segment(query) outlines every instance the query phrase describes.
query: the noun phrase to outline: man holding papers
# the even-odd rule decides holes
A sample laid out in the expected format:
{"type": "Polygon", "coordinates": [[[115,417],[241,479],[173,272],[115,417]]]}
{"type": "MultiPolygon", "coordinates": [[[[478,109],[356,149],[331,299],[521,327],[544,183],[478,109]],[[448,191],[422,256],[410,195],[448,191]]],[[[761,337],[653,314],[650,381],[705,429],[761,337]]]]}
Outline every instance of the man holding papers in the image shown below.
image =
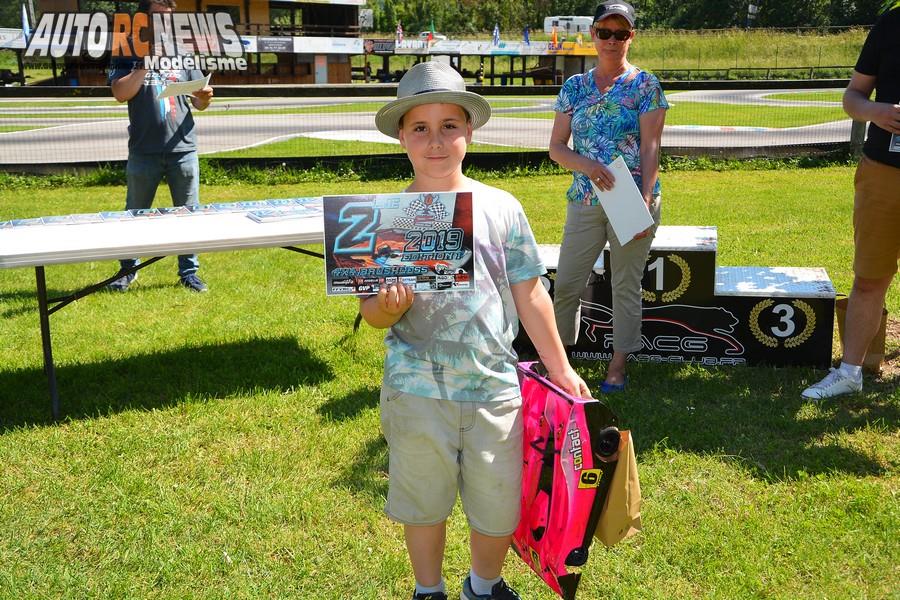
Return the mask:
{"type": "Polygon", "coordinates": [[[608,241],[610,245],[613,300],[613,356],[600,391],[607,393],[624,391],[626,383],[625,373],[627,354],[641,349],[641,281],[653,236],[658,225],[660,205],[659,152],[667,102],[657,78],[628,62],[627,53],[634,36],[635,11],[628,2],[611,0],[598,5],[590,35],[598,55],[596,68],[568,79],[561,89],[554,108],[556,112],[549,148],[551,158],[562,166],[573,171],[573,182],[567,193],[567,215],[555,286],[554,309],[560,336],[564,344],[571,345],[577,341],[580,297],[593,266],[608,241]],[[571,137],[574,150],[567,146],[571,137]]]}
{"type": "MultiPolygon", "coordinates": [[[[165,94],[168,84],[205,79],[199,70],[148,70],[144,68],[143,57],[125,59],[115,59],[110,67],[109,79],[113,95],[120,102],[128,102],[129,124],[129,153],[126,171],[127,179],[126,210],[150,208],[160,181],[166,177],[174,206],[195,206],[199,204],[199,165],[191,105],[198,110],[205,110],[211,102],[213,90],[208,84],[194,91],[190,96],[165,94]]],[[[208,287],[196,276],[199,264],[196,254],[178,256],[178,272],[181,285],[195,292],[206,292],[208,287]]],[[[138,13],[171,12],[175,5],[174,0],[140,0],[138,13]]],[[[109,289],[125,292],[138,274],[124,274],[109,285],[109,289]]],[[[122,272],[137,265],[138,259],[120,260],[122,272]]]]}

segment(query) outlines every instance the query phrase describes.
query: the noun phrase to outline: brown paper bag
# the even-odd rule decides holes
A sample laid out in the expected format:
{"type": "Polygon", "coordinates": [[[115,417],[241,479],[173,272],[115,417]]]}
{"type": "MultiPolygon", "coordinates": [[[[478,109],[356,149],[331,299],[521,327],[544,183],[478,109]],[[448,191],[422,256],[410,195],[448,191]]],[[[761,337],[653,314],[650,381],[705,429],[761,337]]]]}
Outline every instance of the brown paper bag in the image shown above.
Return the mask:
{"type": "Polygon", "coordinates": [[[641,498],[637,466],[630,431],[621,431],[618,461],[596,531],[593,535],[607,546],[611,546],[641,530],[640,510],[641,498]]]}

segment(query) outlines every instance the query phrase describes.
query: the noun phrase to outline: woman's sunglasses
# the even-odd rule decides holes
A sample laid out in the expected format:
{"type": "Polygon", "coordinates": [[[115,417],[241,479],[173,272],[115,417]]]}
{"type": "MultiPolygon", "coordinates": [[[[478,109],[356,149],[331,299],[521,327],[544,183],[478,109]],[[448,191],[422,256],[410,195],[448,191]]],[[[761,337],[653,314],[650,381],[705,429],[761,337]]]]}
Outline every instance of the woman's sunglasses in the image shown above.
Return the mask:
{"type": "Polygon", "coordinates": [[[605,28],[594,28],[593,31],[597,38],[601,40],[607,40],[613,37],[618,41],[625,41],[629,39],[632,33],[632,30],[612,30],[605,28]]]}

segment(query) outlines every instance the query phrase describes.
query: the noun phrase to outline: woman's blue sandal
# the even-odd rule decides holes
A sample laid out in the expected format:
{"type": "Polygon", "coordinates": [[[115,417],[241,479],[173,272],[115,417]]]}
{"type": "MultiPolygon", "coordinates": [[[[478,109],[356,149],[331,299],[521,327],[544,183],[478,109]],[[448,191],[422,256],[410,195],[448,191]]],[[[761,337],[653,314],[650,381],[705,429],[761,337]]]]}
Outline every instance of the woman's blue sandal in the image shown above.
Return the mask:
{"type": "Polygon", "coordinates": [[[601,383],[600,388],[601,393],[608,394],[622,392],[624,393],[628,379],[626,375],[624,379],[621,384],[612,384],[605,382],[605,381],[601,383]]]}

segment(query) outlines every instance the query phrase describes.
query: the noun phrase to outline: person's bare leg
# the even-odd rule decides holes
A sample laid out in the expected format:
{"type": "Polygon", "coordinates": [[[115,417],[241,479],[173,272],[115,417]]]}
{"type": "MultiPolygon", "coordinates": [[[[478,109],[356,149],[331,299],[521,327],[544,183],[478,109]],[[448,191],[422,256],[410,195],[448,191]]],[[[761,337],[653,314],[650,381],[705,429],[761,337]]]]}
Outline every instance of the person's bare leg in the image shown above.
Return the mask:
{"type": "Polygon", "coordinates": [[[470,547],[472,559],[472,568],[478,576],[484,579],[494,579],[500,576],[511,541],[512,535],[498,537],[485,535],[471,529],[470,534],[470,547]]]}
{"type": "Polygon", "coordinates": [[[849,297],[844,332],[844,351],[843,362],[858,366],[863,364],[866,352],[880,325],[885,296],[888,289],[893,279],[893,275],[885,278],[875,279],[856,277],[849,297]]]}
{"type": "Polygon", "coordinates": [[[442,564],[446,539],[446,521],[438,524],[429,526],[420,526],[404,525],[404,533],[407,548],[417,583],[427,587],[437,586],[441,580],[442,564]]]}
{"type": "Polygon", "coordinates": [[[614,351],[613,356],[609,364],[605,380],[606,384],[619,385],[624,384],[627,358],[627,353],[614,351]]]}

